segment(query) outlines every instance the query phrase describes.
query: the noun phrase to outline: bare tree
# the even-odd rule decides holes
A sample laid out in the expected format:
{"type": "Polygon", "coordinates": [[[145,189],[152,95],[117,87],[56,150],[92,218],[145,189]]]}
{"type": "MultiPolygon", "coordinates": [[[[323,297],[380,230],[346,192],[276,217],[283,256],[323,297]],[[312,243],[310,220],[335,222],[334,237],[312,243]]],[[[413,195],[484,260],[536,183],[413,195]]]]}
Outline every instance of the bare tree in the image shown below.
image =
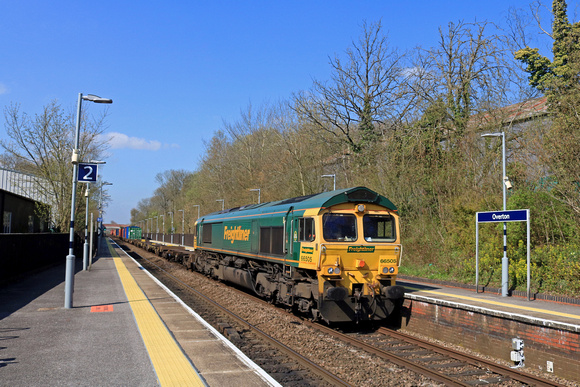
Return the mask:
{"type": "MultiPolygon", "coordinates": [[[[6,132],[10,140],[0,140],[0,146],[4,151],[3,163],[10,163],[9,167],[34,175],[38,177],[37,188],[42,195],[53,199],[51,203],[54,225],[62,230],[68,226],[70,217],[70,200],[72,187],[71,174],[71,154],[74,147],[75,127],[75,114],[66,114],[57,101],[53,101],[43,108],[42,114],[37,114],[31,117],[25,113],[21,113],[19,105],[13,104],[5,108],[4,112],[6,132]]],[[[79,140],[81,160],[100,159],[103,152],[107,149],[107,145],[100,137],[104,129],[105,112],[100,117],[89,119],[85,116],[82,121],[81,136],[79,140]]],[[[80,204],[84,199],[81,194],[76,196],[80,204]]],[[[84,206],[78,205],[75,207],[84,210],[84,206]]]]}
{"type": "Polygon", "coordinates": [[[332,74],[330,82],[315,81],[311,91],[294,94],[294,105],[297,111],[303,118],[312,123],[317,130],[331,134],[331,138],[341,144],[346,145],[351,153],[358,154],[363,153],[381,138],[381,130],[397,124],[406,111],[410,102],[403,86],[405,79],[403,71],[403,56],[389,46],[387,38],[382,32],[382,26],[380,22],[368,25],[364,22],[362,35],[346,52],[346,61],[337,56],[330,59],[332,74]]]}
{"type": "Polygon", "coordinates": [[[277,149],[274,153],[276,158],[271,161],[281,167],[281,177],[278,182],[280,197],[300,196],[320,192],[321,188],[319,183],[320,177],[324,172],[325,160],[331,159],[333,155],[340,153],[340,148],[334,147],[323,139],[329,137],[328,133],[321,138],[320,132],[318,136],[313,134],[312,123],[300,120],[295,110],[286,103],[280,103],[275,110],[274,119],[272,124],[278,135],[278,141],[277,149]]]}
{"type": "Polygon", "coordinates": [[[504,38],[500,35],[487,32],[496,26],[489,23],[459,23],[448,23],[447,29],[439,28],[440,39],[437,46],[421,50],[415,61],[415,73],[418,79],[415,83],[415,88],[426,107],[444,103],[445,109],[439,111],[443,114],[441,130],[445,130],[451,137],[461,139],[473,114],[485,112],[507,105],[520,97],[513,92],[512,83],[515,73],[514,64],[504,38]]]}
{"type": "Polygon", "coordinates": [[[246,190],[248,186],[262,186],[266,183],[266,179],[261,169],[264,164],[264,159],[268,151],[273,145],[269,140],[272,136],[270,123],[272,110],[267,104],[256,108],[250,103],[245,111],[241,111],[241,115],[240,119],[232,123],[224,122],[224,129],[231,139],[232,149],[232,160],[237,167],[239,173],[235,173],[234,183],[239,189],[246,190]]]}

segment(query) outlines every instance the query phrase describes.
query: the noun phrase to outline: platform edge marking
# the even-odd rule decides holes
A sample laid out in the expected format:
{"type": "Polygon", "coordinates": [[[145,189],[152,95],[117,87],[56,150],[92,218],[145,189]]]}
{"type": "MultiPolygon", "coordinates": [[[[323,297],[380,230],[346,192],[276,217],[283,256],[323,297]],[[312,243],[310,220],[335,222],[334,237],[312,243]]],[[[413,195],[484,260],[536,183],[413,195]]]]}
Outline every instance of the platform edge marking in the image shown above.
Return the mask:
{"type": "MultiPolygon", "coordinates": [[[[280,384],[254,362],[243,353],[243,352],[227,339],[192,309],[187,305],[176,295],[149,272],[132,257],[123,250],[120,250],[129,258],[153,280],[162,288],[177,302],[181,305],[208,330],[225,345],[231,349],[235,353],[239,360],[253,370],[268,384],[275,387],[282,387],[282,385],[280,384]]],[[[111,242],[116,244],[113,240],[111,242]]]]}
{"type": "Polygon", "coordinates": [[[161,386],[206,386],[206,385],[189,360],[182,351],[146,296],[128,270],[118,254],[114,258],[114,262],[142,338],[161,386]]]}

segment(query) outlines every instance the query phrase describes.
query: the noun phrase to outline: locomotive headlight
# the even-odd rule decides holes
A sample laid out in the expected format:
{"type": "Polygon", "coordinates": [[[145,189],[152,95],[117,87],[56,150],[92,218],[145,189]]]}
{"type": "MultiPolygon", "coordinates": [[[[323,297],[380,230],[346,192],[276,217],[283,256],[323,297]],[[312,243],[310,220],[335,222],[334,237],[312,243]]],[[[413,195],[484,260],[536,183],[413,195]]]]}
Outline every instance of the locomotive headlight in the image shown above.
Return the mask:
{"type": "Polygon", "coordinates": [[[341,268],[337,266],[332,266],[324,269],[325,275],[332,276],[337,276],[341,275],[341,268]]]}
{"type": "Polygon", "coordinates": [[[395,272],[395,268],[394,267],[390,267],[389,269],[389,273],[391,273],[391,274],[395,272]]]}
{"type": "Polygon", "coordinates": [[[357,211],[362,213],[363,212],[364,212],[366,208],[364,204],[359,204],[357,207],[357,211]]]}
{"type": "Polygon", "coordinates": [[[389,268],[387,267],[383,267],[382,269],[382,273],[384,274],[388,274],[389,270],[389,268]]]}

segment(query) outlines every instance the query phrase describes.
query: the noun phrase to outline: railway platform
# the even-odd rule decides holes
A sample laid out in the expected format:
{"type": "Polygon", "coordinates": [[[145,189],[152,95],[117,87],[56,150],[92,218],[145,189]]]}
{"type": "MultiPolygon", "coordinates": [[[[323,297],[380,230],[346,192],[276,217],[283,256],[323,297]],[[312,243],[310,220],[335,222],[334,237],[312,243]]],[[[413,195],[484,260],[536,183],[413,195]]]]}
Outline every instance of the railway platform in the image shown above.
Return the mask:
{"type": "Polygon", "coordinates": [[[515,296],[503,297],[496,292],[482,291],[476,292],[474,288],[424,282],[405,278],[397,282],[406,288],[406,298],[418,300],[431,300],[440,305],[449,305],[467,310],[498,316],[529,323],[535,325],[540,325],[553,328],[555,327],[580,333],[580,300],[572,300],[578,303],[571,303],[534,299],[528,301],[526,297],[515,296]]]}
{"type": "Polygon", "coordinates": [[[404,286],[406,291],[401,320],[401,326],[403,330],[424,335],[450,343],[505,361],[508,366],[530,368],[569,380],[580,383],[580,314],[580,300],[572,299],[563,302],[535,299],[528,301],[527,297],[513,296],[503,298],[499,292],[476,292],[474,288],[419,281],[408,278],[399,278],[397,284],[404,286]]]}
{"type": "Polygon", "coordinates": [[[130,257],[103,238],[99,256],[95,258],[90,270],[82,271],[82,258],[77,257],[77,272],[74,279],[73,308],[64,309],[64,255],[62,264],[0,288],[0,385],[21,386],[59,385],[66,386],[108,386],[115,385],[148,386],[221,386],[225,385],[270,386],[279,384],[251,361],[218,332],[145,271],[130,257]]]}

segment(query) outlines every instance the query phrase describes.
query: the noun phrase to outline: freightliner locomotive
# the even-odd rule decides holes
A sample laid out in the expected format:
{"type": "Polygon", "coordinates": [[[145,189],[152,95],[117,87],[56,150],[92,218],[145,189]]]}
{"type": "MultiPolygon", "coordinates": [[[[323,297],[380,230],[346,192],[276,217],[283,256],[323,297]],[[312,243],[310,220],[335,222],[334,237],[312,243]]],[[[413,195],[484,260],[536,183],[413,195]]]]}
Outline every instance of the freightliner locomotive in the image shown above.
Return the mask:
{"type": "Polygon", "coordinates": [[[189,266],[213,277],[250,289],[260,296],[308,314],[314,319],[321,319],[327,322],[345,322],[386,319],[402,302],[405,289],[395,284],[402,252],[397,209],[390,200],[365,187],[355,187],[296,198],[229,209],[204,216],[195,223],[195,252],[189,266]]]}

